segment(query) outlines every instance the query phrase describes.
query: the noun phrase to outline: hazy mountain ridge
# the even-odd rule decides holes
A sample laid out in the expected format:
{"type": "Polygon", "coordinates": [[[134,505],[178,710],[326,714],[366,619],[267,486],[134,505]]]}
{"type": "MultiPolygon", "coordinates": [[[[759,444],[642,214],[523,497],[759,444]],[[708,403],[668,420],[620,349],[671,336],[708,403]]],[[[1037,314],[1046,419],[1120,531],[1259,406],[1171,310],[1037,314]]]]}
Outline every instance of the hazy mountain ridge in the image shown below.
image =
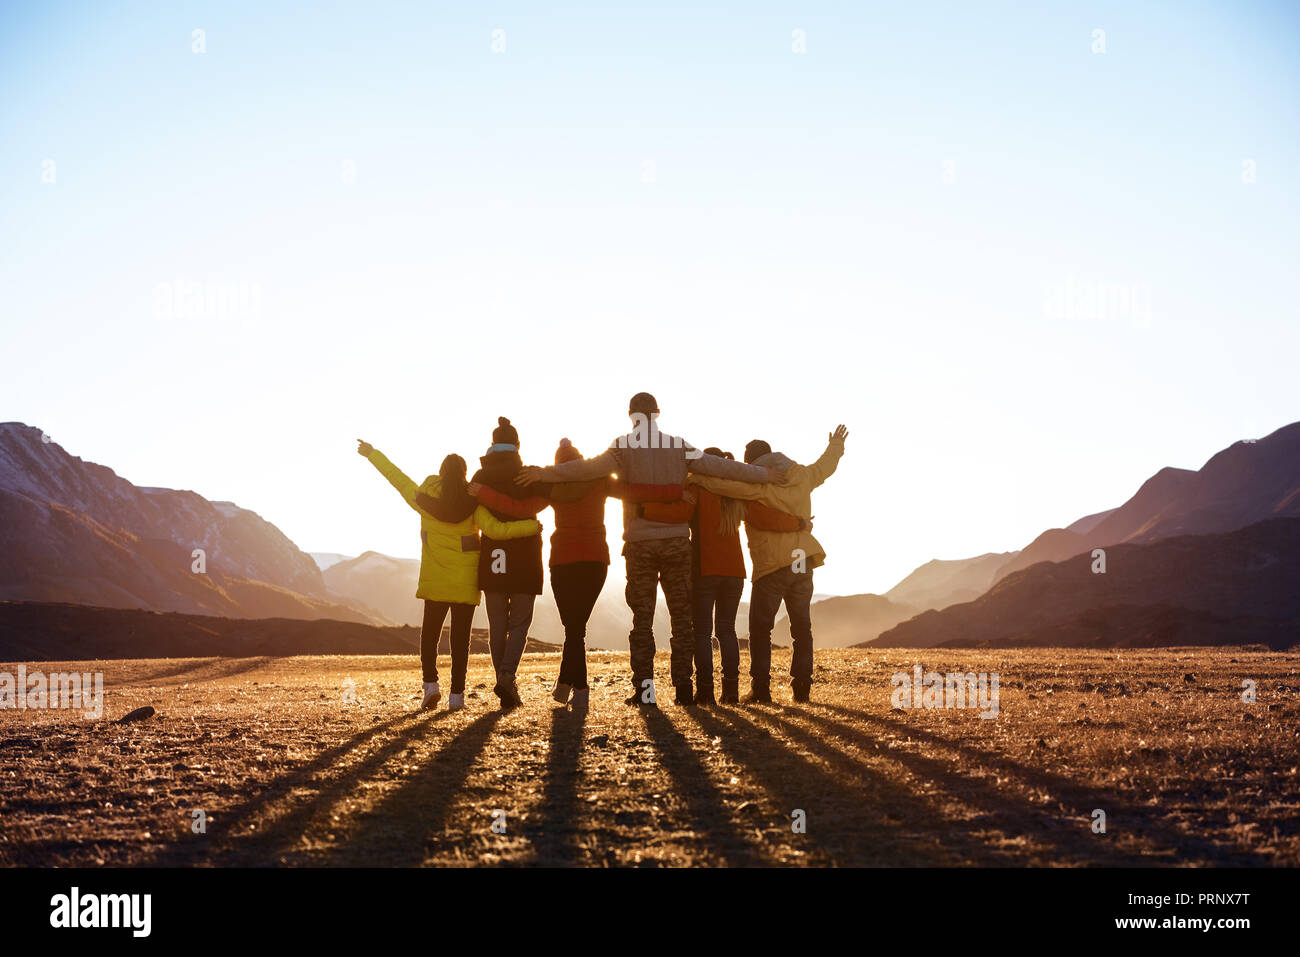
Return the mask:
{"type": "MultiPolygon", "coordinates": [[[[889,597],[876,594],[827,597],[813,603],[810,610],[815,647],[847,647],[877,635],[916,614],[919,608],[892,601],[889,597]]],[[[772,639],[776,644],[787,645],[792,641],[789,618],[783,616],[773,628],[772,639]]],[[[746,619],[741,617],[739,630],[742,635],[747,631],[746,619]]]]}
{"type": "Polygon", "coordinates": [[[972,600],[985,592],[993,583],[997,570],[1018,554],[1017,552],[988,553],[968,559],[952,560],[935,559],[920,566],[885,593],[885,597],[896,603],[912,606],[918,610],[940,609],[949,605],[972,600]]]}

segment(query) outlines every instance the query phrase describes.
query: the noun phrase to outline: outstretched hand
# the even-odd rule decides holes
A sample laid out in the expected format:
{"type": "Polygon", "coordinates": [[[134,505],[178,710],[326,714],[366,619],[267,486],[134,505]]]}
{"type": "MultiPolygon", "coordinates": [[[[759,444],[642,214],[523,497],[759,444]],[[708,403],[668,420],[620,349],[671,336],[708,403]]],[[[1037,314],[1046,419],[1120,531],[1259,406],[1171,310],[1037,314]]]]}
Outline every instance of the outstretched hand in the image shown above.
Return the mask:
{"type": "Polygon", "coordinates": [[[849,433],[845,425],[841,424],[836,427],[833,433],[829,433],[828,440],[838,440],[842,442],[846,439],[849,433]]]}
{"type": "Polygon", "coordinates": [[[370,453],[374,451],[373,446],[369,443],[363,440],[358,439],[358,453],[364,457],[369,457],[370,453]]]}
{"type": "Polygon", "coordinates": [[[525,466],[519,470],[514,480],[519,484],[525,486],[529,486],[541,481],[541,468],[536,466],[525,466]]]}

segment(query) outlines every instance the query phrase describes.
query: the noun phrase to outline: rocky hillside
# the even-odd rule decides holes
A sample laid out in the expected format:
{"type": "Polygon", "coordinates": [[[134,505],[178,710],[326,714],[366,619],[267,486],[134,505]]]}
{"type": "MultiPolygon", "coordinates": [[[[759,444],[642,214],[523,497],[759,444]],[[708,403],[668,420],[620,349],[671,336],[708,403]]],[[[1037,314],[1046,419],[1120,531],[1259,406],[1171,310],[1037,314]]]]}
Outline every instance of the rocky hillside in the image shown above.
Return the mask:
{"type": "Polygon", "coordinates": [[[1259,440],[1237,442],[1214,455],[1198,471],[1166,467],[1147,480],[1129,500],[1116,509],[1081,519],[1069,527],[1047,530],[998,570],[997,580],[1042,561],[1060,562],[1096,547],[1124,543],[1149,543],[1177,535],[1214,533],[1228,531],[1271,518],[1300,516],[1300,423],[1292,423],[1259,440]]]}
{"type": "Polygon", "coordinates": [[[975,601],[924,613],[883,633],[870,646],[898,647],[1054,645],[1091,646],[1262,643],[1286,648],[1300,640],[1300,518],[1267,520],[1229,533],[1179,536],[1144,545],[1124,544],[1105,548],[1105,573],[1094,571],[1098,567],[1090,552],[1059,563],[1045,562],[1011,574],[975,601]]]}
{"type": "Polygon", "coordinates": [[[381,621],[376,615],[330,596],[317,564],[274,526],[251,511],[228,502],[211,502],[194,492],[136,486],[108,468],[73,456],[33,427],[13,422],[0,424],[0,599],[65,602],[240,617],[332,618],[347,621],[381,621]]]}

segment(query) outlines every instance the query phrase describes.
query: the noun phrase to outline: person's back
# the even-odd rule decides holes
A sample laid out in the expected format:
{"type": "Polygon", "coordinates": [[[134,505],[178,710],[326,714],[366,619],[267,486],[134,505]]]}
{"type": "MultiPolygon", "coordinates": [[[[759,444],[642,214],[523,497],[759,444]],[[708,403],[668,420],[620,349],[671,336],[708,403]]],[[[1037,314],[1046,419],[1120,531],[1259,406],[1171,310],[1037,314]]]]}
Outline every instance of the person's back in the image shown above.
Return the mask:
{"type": "Polygon", "coordinates": [[[563,501],[553,498],[551,504],[554,517],[554,530],[550,539],[550,566],[581,561],[609,562],[609,550],[606,538],[605,515],[606,500],[610,491],[610,480],[600,479],[590,483],[590,487],[575,501],[563,501]]]}
{"type": "Polygon", "coordinates": [[[658,430],[658,404],[650,393],[637,393],[629,403],[628,413],[633,421],[633,430],[615,439],[605,451],[593,458],[568,462],[550,468],[525,470],[525,481],[573,482],[618,475],[627,488],[624,499],[624,554],[627,572],[626,599],[634,617],[629,642],[634,693],[626,702],[632,705],[653,704],[654,616],[657,593],[662,585],[671,623],[671,671],[678,704],[693,704],[692,678],[694,647],[691,600],[691,551],[688,522],[657,522],[641,515],[638,506],[648,500],[666,500],[665,490],[673,490],[672,498],[679,498],[690,473],[700,472],[744,481],[767,482],[773,473],[764,468],[746,465],[700,452],[681,439],[658,430]]]}
{"type": "MultiPolygon", "coordinates": [[[[789,617],[793,642],[791,673],[795,702],[808,702],[813,669],[813,644],[810,609],[813,587],[813,571],[825,561],[825,552],[805,521],[797,531],[764,528],[748,521],[746,529],[753,570],[750,611],[751,702],[770,703],[770,637],[777,613],[784,602],[789,617]]],[[[847,430],[841,425],[830,435],[825,452],[810,466],[799,465],[780,453],[773,452],[767,443],[757,439],[746,446],[746,460],[781,472],[782,483],[761,486],[706,477],[697,478],[697,482],[714,493],[761,503],[807,521],[812,517],[811,495],[835,470],[843,453],[847,430]]]]}
{"type": "MultiPolygon", "coordinates": [[[[541,594],[543,585],[542,540],[540,534],[526,538],[502,541],[485,535],[478,568],[479,580],[484,591],[511,594],[541,594]]],[[[523,464],[517,451],[501,450],[485,454],[480,460],[481,466],[470,481],[491,488],[507,496],[522,497],[523,491],[514,481],[523,464]]],[[[511,521],[515,516],[489,506],[489,510],[501,521],[511,521]]]]}
{"type": "Polygon", "coordinates": [[[359,440],[358,450],[396,489],[420,517],[421,558],[416,597],[425,603],[421,629],[421,656],[424,690],[421,708],[435,707],[441,697],[437,666],[437,650],[444,620],[451,615],[452,685],[448,708],[464,708],[464,687],[473,614],[479,601],[478,566],[482,531],[504,541],[537,534],[538,524],[534,521],[500,521],[467,492],[465,461],[458,455],[447,455],[438,474],[429,476],[419,486],[370,444],[359,440]]]}
{"type": "MultiPolygon", "coordinates": [[[[497,678],[493,689],[505,710],[522,705],[516,682],[517,670],[525,649],[536,597],[543,592],[542,540],[540,533],[524,538],[504,541],[485,535],[478,564],[479,583],[484,592],[489,626],[489,642],[497,678]]],[[[506,417],[499,417],[497,426],[492,433],[492,444],[480,461],[482,466],[472,480],[473,484],[486,486],[508,496],[522,497],[524,493],[516,479],[522,467],[517,431],[506,417]]],[[[510,516],[495,511],[493,516],[502,519],[510,516]]]]}

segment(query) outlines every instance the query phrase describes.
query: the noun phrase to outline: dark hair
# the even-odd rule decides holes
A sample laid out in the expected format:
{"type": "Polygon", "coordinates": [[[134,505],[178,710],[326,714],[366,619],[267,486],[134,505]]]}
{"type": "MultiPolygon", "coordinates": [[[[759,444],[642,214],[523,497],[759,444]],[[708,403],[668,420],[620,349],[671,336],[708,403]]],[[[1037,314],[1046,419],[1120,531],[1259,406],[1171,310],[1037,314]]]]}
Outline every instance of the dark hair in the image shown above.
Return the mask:
{"type": "Polygon", "coordinates": [[[444,458],[438,474],[441,484],[438,497],[434,498],[422,491],[417,494],[416,503],[420,508],[440,521],[451,523],[459,523],[472,514],[477,505],[477,499],[469,494],[466,478],[467,466],[463,457],[453,453],[444,458]]]}
{"type": "Polygon", "coordinates": [[[771,446],[766,441],[759,439],[754,439],[745,446],[744,460],[747,464],[751,464],[759,458],[772,452],[771,446]]]}
{"type": "Polygon", "coordinates": [[[638,413],[645,414],[657,413],[659,411],[657,401],[653,395],[647,392],[639,392],[632,397],[629,401],[629,414],[634,414],[638,413]]]}
{"type": "Polygon", "coordinates": [[[721,450],[717,447],[709,447],[703,450],[705,454],[713,455],[717,457],[724,458],[730,460],[734,460],[734,455],[730,452],[721,450]]]}
{"type": "Polygon", "coordinates": [[[492,431],[492,438],[493,444],[509,444],[518,446],[519,442],[519,437],[517,431],[511,424],[509,419],[503,416],[498,418],[498,426],[492,431]]]}
{"type": "Polygon", "coordinates": [[[444,492],[449,489],[463,489],[466,484],[467,468],[466,462],[460,455],[452,453],[446,456],[441,464],[438,475],[443,484],[444,492]]]}

